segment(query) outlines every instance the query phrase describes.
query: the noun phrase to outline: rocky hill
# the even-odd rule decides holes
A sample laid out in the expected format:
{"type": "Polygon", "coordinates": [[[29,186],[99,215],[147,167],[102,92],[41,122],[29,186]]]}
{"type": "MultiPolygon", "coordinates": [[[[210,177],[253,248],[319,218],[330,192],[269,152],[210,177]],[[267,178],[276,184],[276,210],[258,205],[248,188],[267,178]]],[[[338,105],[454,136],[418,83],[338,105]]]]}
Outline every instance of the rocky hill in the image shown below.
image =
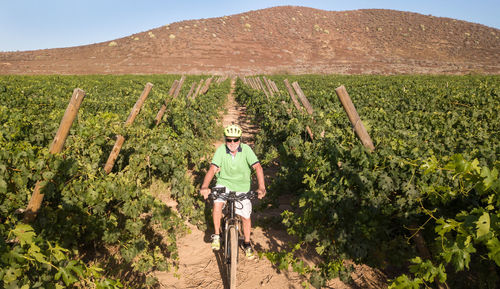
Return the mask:
{"type": "Polygon", "coordinates": [[[372,9],[339,12],[319,10],[305,7],[281,6],[224,17],[177,22],[144,32],[106,42],[75,47],[29,51],[0,53],[0,74],[148,74],[152,73],[223,74],[289,73],[294,74],[317,73],[362,74],[408,74],[412,73],[453,74],[479,73],[500,74],[500,30],[468,22],[401,11],[372,9]]]}

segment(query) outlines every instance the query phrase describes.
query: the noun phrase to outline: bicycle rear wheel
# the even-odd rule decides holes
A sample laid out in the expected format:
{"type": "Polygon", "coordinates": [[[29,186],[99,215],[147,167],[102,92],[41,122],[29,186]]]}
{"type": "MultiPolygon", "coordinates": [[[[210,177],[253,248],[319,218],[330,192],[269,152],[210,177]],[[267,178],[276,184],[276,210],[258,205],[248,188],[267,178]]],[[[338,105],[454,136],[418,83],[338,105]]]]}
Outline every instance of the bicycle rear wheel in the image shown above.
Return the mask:
{"type": "Polygon", "coordinates": [[[229,230],[230,242],[229,246],[230,252],[229,251],[230,257],[230,261],[228,265],[229,268],[228,273],[230,289],[235,289],[236,287],[236,278],[237,268],[238,246],[238,233],[235,227],[231,226],[229,230]]]}

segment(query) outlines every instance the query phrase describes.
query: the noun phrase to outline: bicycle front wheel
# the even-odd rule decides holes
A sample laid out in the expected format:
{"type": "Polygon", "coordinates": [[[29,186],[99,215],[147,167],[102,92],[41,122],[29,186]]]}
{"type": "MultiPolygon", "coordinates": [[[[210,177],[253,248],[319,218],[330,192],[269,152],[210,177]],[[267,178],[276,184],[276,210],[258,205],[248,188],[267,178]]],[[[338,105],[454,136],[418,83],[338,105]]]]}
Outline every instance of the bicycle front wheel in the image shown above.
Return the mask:
{"type": "Polygon", "coordinates": [[[231,226],[229,230],[230,242],[230,254],[229,273],[228,271],[229,279],[230,289],[235,289],[236,287],[236,278],[237,268],[238,246],[238,233],[235,227],[231,226]]]}

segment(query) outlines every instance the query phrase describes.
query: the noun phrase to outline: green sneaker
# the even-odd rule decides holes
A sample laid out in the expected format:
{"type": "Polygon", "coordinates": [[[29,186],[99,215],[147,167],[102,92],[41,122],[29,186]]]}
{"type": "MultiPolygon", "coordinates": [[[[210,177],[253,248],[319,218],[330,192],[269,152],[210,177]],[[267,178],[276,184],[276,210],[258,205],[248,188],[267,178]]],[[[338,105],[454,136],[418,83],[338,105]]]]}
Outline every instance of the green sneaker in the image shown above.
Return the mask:
{"type": "Polygon", "coordinates": [[[254,252],[251,246],[252,245],[244,245],[244,246],[243,250],[244,248],[245,255],[247,259],[251,260],[255,258],[254,252]]]}
{"type": "Polygon", "coordinates": [[[214,234],[211,236],[212,240],[211,246],[212,250],[216,251],[220,250],[220,236],[215,234],[214,234]]]}

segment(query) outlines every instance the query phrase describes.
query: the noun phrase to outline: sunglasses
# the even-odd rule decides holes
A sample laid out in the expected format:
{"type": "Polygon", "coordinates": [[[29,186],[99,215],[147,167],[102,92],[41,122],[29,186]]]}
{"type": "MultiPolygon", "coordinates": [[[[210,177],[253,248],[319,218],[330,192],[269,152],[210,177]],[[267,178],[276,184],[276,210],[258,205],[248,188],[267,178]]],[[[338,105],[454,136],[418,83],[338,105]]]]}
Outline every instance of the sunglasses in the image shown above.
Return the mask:
{"type": "Polygon", "coordinates": [[[226,139],[228,138],[224,139],[227,140],[225,141],[229,143],[234,142],[239,142],[240,140],[240,138],[232,139],[226,139]]]}

